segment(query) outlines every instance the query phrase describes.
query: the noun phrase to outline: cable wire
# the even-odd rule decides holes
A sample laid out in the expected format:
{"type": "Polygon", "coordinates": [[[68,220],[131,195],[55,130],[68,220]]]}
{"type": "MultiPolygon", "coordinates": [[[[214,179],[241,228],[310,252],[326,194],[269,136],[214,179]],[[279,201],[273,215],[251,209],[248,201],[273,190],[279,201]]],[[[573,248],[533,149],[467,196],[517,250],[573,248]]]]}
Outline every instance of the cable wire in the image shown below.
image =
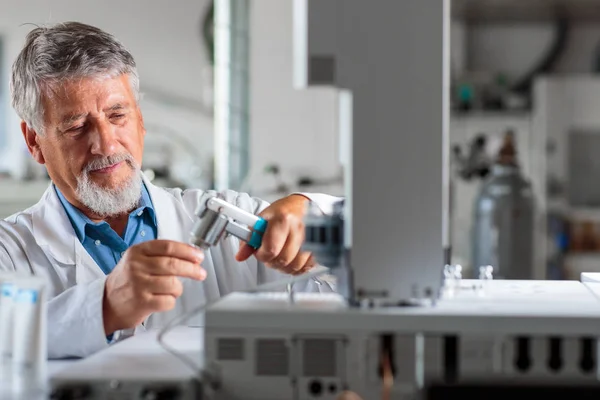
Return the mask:
{"type": "Polygon", "coordinates": [[[388,349],[382,352],[382,400],[391,400],[391,393],[394,383],[394,378],[392,369],[391,364],[391,355],[388,349]]]}

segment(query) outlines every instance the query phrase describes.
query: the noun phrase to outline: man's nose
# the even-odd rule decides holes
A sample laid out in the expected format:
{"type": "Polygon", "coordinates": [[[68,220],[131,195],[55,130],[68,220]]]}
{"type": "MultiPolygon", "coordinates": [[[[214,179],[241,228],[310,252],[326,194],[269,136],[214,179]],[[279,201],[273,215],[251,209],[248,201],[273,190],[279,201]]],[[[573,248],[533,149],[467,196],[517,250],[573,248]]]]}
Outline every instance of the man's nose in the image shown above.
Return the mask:
{"type": "Polygon", "coordinates": [[[90,137],[91,142],[91,153],[95,155],[108,156],[112,155],[116,152],[117,146],[117,136],[114,128],[111,124],[101,121],[96,124],[95,131],[90,137]]]}

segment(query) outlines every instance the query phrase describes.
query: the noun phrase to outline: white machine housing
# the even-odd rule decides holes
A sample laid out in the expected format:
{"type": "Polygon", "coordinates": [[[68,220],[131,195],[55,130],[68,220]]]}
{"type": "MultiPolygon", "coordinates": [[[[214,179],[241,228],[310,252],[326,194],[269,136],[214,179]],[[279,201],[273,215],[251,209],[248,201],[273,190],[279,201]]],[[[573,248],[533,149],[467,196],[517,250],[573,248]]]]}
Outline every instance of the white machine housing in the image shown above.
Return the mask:
{"type": "Polygon", "coordinates": [[[449,43],[450,9],[449,0],[437,1],[404,0],[400,1],[379,1],[376,5],[360,0],[294,0],[294,84],[299,90],[321,85],[333,86],[340,89],[339,118],[342,163],[344,167],[346,247],[350,252],[350,261],[354,282],[354,292],[361,298],[384,298],[388,300],[435,297],[441,284],[445,250],[448,246],[449,143],[449,43]]]}
{"type": "Polygon", "coordinates": [[[297,294],[293,304],[284,293],[232,294],[212,307],[206,313],[205,352],[206,367],[217,373],[221,390],[215,393],[215,398],[227,400],[316,399],[334,400],[343,389],[351,389],[367,400],[381,397],[383,382],[378,370],[381,363],[381,347],[386,336],[392,338],[392,363],[395,373],[391,399],[475,398],[453,396],[452,389],[472,385],[481,386],[476,398],[490,398],[498,386],[507,388],[517,385],[541,388],[566,386],[576,398],[583,393],[600,395],[597,340],[600,330],[600,283],[569,281],[493,281],[459,280],[448,285],[442,298],[434,307],[399,307],[364,309],[348,307],[341,295],[297,294]],[[432,395],[437,385],[449,385],[441,398],[432,395]]]}

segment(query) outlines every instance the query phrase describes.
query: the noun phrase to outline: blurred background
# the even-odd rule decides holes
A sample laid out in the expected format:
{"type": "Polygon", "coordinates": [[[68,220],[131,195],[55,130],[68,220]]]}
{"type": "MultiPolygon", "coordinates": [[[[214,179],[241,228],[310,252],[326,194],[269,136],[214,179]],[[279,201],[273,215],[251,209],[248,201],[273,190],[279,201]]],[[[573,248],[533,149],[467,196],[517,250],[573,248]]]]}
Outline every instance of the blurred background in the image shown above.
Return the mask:
{"type": "MultiPolygon", "coordinates": [[[[44,168],[32,162],[21,137],[18,119],[9,105],[8,83],[11,65],[33,25],[75,20],[95,25],[117,36],[135,56],[141,78],[142,106],[148,132],[143,169],[158,184],[167,186],[237,189],[271,201],[293,191],[314,191],[343,194],[337,133],[337,92],[329,87],[296,92],[292,86],[292,0],[179,0],[175,2],[136,0],[92,3],[70,0],[1,0],[0,38],[0,218],[34,204],[49,184],[44,168]]],[[[521,246],[516,256],[524,254],[537,279],[578,279],[580,271],[600,272],[600,141],[600,0],[454,0],[451,33],[452,106],[450,135],[452,262],[462,265],[466,274],[473,273],[483,263],[495,263],[479,254],[482,241],[511,241],[521,246]],[[510,200],[529,204],[513,217],[529,221],[523,225],[513,224],[508,235],[490,229],[486,206],[504,201],[498,197],[502,189],[519,193],[510,200]],[[516,166],[518,179],[506,184],[498,165],[516,166]]],[[[393,51],[394,38],[383,44],[393,51]]]]}

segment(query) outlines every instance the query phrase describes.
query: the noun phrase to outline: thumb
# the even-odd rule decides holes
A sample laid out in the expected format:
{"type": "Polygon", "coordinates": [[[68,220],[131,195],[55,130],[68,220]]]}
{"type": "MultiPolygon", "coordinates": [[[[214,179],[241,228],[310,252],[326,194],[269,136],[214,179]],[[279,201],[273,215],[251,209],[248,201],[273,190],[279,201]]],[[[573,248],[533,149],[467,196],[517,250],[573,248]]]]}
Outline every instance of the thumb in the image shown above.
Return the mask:
{"type": "Polygon", "coordinates": [[[250,246],[246,243],[242,243],[238,252],[235,257],[237,261],[241,262],[247,260],[250,256],[254,254],[255,250],[250,246]]]}

